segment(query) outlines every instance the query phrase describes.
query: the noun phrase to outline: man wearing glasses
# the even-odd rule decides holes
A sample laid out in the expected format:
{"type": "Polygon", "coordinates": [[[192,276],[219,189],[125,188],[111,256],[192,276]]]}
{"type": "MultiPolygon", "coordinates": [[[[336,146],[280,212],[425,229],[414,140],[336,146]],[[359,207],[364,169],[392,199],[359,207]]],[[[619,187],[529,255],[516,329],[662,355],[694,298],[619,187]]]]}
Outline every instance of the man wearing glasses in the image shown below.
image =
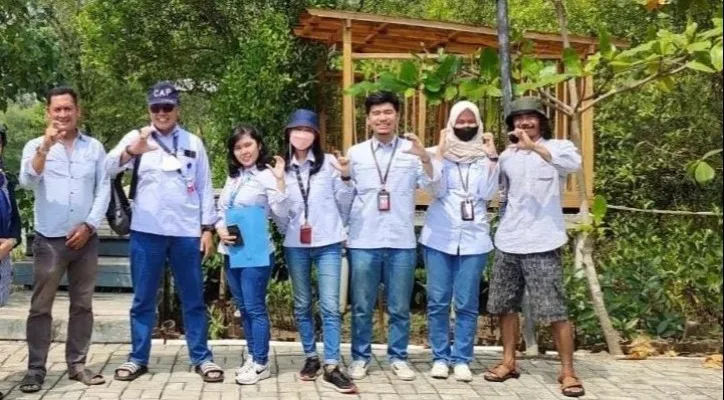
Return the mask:
{"type": "Polygon", "coordinates": [[[207,382],[223,382],[223,370],[215,363],[207,342],[207,316],[203,297],[202,252],[205,259],[213,252],[212,227],[216,218],[209,162],[201,139],[178,126],[179,110],[179,93],[173,83],[164,81],[157,83],[149,90],[147,98],[151,124],[127,134],[109,154],[106,166],[111,177],[127,169],[138,168],[138,185],[132,208],[132,217],[130,239],[130,259],[134,296],[130,312],[132,349],[127,362],[117,368],[114,376],[116,380],[131,381],[148,371],[152,332],[156,319],[156,297],[165,266],[168,260],[181,301],[189,355],[196,372],[207,382]]]}

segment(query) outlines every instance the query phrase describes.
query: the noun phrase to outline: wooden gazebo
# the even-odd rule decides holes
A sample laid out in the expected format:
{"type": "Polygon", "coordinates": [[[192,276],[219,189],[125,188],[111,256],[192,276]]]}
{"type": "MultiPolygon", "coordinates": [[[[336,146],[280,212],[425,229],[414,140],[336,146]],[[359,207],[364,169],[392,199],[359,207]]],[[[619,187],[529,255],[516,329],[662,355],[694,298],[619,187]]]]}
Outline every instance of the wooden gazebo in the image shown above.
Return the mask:
{"type": "MultiPolygon", "coordinates": [[[[342,88],[347,89],[355,83],[354,62],[358,60],[372,59],[399,60],[412,58],[414,53],[434,56],[441,47],[448,53],[469,55],[484,47],[498,48],[497,32],[494,28],[418,19],[383,16],[365,13],[318,9],[307,9],[302,15],[294,32],[298,37],[317,41],[342,48],[342,88]]],[[[523,36],[532,42],[535,55],[540,58],[560,60],[563,50],[563,41],[560,35],[528,31],[523,36]]],[[[588,182],[593,182],[594,143],[593,138],[593,109],[583,115],[581,128],[582,136],[583,167],[588,182]]],[[[423,141],[431,142],[432,137],[426,137],[429,107],[422,93],[418,92],[412,100],[412,118],[404,117],[423,141]]],[[[351,95],[343,94],[342,148],[346,151],[357,137],[355,132],[356,118],[354,99],[351,95]]],[[[571,46],[583,57],[593,53],[598,42],[596,38],[571,35],[571,46]]],[[[563,208],[578,209],[579,203],[574,178],[569,180],[564,191],[563,208]]],[[[568,137],[568,118],[552,109],[550,117],[554,122],[556,138],[568,137]]],[[[593,81],[589,78],[580,82],[581,99],[593,92],[593,81]]],[[[555,89],[556,98],[568,101],[567,87],[564,82],[555,89]]],[[[442,120],[446,120],[448,109],[442,108],[439,113],[442,120]]],[[[419,203],[427,203],[427,199],[421,197],[419,203]]],[[[589,198],[593,194],[589,184],[589,198]]]]}

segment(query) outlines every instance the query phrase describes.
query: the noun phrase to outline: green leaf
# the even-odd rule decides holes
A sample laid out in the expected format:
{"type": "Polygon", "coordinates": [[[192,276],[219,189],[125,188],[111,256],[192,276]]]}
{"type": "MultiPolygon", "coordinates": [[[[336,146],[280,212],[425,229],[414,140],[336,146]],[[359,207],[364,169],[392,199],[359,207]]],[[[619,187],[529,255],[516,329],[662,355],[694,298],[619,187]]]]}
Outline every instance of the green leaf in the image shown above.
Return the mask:
{"type": "Polygon", "coordinates": [[[627,322],[625,326],[626,330],[631,330],[635,328],[639,322],[640,320],[639,318],[635,318],[627,322]]]}
{"type": "Polygon", "coordinates": [[[659,323],[656,329],[657,335],[661,336],[666,332],[669,325],[669,321],[668,320],[664,320],[659,323]]]}
{"type": "Polygon", "coordinates": [[[499,60],[497,51],[492,48],[484,48],[481,53],[479,60],[480,73],[483,77],[487,79],[491,79],[497,76],[499,72],[499,60]]]}
{"type": "Polygon", "coordinates": [[[486,88],[486,92],[488,96],[493,97],[502,97],[503,94],[501,89],[498,87],[494,85],[488,85],[486,88]]]}
{"type": "Polygon", "coordinates": [[[468,79],[460,83],[459,88],[459,92],[460,96],[468,98],[470,100],[476,100],[481,98],[485,93],[485,86],[478,81],[474,79],[468,79]]]}
{"type": "Polygon", "coordinates": [[[721,43],[712,48],[710,52],[711,62],[714,67],[716,71],[721,72],[723,68],[724,58],[723,48],[721,43]]]}
{"type": "Polygon", "coordinates": [[[705,183],[714,179],[715,175],[715,171],[708,163],[704,161],[700,161],[697,166],[695,172],[695,178],[697,182],[701,183],[705,183]]]}
{"type": "Polygon", "coordinates": [[[698,71],[703,72],[709,73],[713,73],[717,72],[716,70],[698,61],[691,61],[686,64],[687,68],[698,71]]]}
{"type": "Polygon", "coordinates": [[[701,42],[697,42],[689,44],[686,48],[688,52],[693,53],[699,51],[704,51],[709,50],[711,46],[711,42],[709,41],[699,41],[701,42]]]}
{"type": "Polygon", "coordinates": [[[453,75],[457,73],[461,64],[461,58],[457,56],[453,55],[445,55],[442,59],[435,73],[438,79],[442,82],[449,80],[453,75]]]}
{"type": "Polygon", "coordinates": [[[378,81],[380,89],[388,90],[395,93],[402,93],[408,89],[413,85],[410,85],[405,82],[400,80],[391,73],[389,72],[384,72],[380,74],[378,81]]]}
{"type": "Polygon", "coordinates": [[[670,93],[673,89],[675,85],[675,81],[674,80],[671,76],[668,76],[658,80],[659,88],[663,91],[667,93],[670,93]]]}
{"type": "Polygon", "coordinates": [[[450,101],[452,100],[457,96],[458,92],[458,88],[455,86],[450,85],[446,88],[444,97],[446,101],[450,101]]]}
{"type": "Polygon", "coordinates": [[[608,31],[605,26],[601,25],[599,28],[599,50],[601,54],[604,58],[608,58],[612,54],[614,50],[611,42],[610,35],[608,31]]]}
{"type": "Polygon", "coordinates": [[[607,201],[605,197],[601,195],[596,195],[593,202],[591,210],[594,218],[597,224],[601,223],[607,211],[607,201]]]}
{"type": "Polygon", "coordinates": [[[428,75],[423,81],[424,89],[432,93],[436,93],[441,91],[443,81],[436,75],[428,75]]]}
{"type": "Polygon", "coordinates": [[[720,28],[724,27],[723,23],[723,19],[721,18],[713,18],[712,21],[714,26],[718,28],[720,28]]]}
{"type": "Polygon", "coordinates": [[[402,63],[400,70],[399,79],[409,84],[413,85],[417,82],[418,78],[418,69],[416,64],[413,61],[407,60],[402,63]]]}
{"type": "Polygon", "coordinates": [[[413,97],[415,95],[416,91],[416,89],[414,88],[408,88],[404,93],[404,97],[407,98],[413,97]]]}
{"type": "Polygon", "coordinates": [[[570,48],[564,48],[563,58],[564,64],[567,72],[576,75],[580,75],[583,69],[581,60],[577,52],[570,48]]]}

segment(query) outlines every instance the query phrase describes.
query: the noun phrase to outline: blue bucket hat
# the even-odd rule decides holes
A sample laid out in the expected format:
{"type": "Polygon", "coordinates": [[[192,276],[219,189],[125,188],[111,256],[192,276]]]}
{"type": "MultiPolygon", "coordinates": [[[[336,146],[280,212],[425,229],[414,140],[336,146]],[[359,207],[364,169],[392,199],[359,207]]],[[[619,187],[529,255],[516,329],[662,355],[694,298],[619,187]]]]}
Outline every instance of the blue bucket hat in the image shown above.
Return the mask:
{"type": "Polygon", "coordinates": [[[310,110],[306,109],[297,109],[292,113],[286,126],[285,127],[285,132],[292,128],[305,127],[312,129],[316,132],[319,133],[318,115],[314,112],[310,110]]]}
{"type": "Polygon", "coordinates": [[[147,98],[148,105],[165,104],[171,104],[177,106],[179,105],[179,92],[171,81],[160,81],[153,85],[148,91],[147,98]]]}

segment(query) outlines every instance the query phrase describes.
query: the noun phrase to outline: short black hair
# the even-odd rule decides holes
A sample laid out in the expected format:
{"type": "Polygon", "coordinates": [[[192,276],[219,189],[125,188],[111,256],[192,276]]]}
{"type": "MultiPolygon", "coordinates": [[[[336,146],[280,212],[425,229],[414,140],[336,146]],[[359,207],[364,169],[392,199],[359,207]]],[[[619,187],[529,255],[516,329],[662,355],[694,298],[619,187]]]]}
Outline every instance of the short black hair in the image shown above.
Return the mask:
{"type": "Polygon", "coordinates": [[[265,169],[267,164],[270,163],[270,158],[267,152],[266,146],[264,144],[262,132],[257,128],[251,125],[243,124],[233,128],[231,135],[227,141],[227,156],[228,176],[232,178],[239,177],[242,166],[234,154],[234,149],[238,141],[245,135],[249,135],[257,144],[259,148],[259,156],[256,162],[257,169],[261,171],[265,169]]]}
{"type": "Polygon", "coordinates": [[[399,112],[400,106],[400,102],[398,96],[391,92],[387,91],[380,91],[371,94],[366,97],[365,102],[365,110],[366,114],[369,114],[372,107],[378,105],[389,103],[393,106],[396,112],[399,112]]]}
{"type": "Polygon", "coordinates": [[[50,105],[52,97],[60,96],[65,95],[70,95],[73,99],[74,104],[77,106],[78,104],[78,95],[76,91],[72,87],[66,86],[59,86],[53,88],[47,93],[46,98],[46,106],[50,105]]]}

